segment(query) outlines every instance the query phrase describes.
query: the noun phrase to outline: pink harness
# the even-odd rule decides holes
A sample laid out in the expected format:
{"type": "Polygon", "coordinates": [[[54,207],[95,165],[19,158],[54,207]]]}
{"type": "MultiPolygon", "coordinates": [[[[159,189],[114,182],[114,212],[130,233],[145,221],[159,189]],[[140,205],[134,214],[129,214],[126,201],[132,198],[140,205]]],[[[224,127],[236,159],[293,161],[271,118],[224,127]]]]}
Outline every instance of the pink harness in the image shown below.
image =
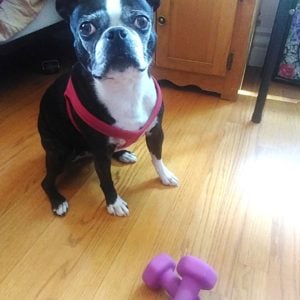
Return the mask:
{"type": "Polygon", "coordinates": [[[158,114],[161,108],[162,102],[162,97],[161,90],[157,81],[153,78],[157,94],[157,98],[156,103],[148,120],[143,127],[136,131],[130,131],[122,129],[106,123],[102,121],[89,112],[82,104],[79,99],[73,85],[72,81],[70,76],[64,95],[66,103],[67,112],[71,122],[80,133],[81,131],[75,121],[74,117],[72,113],[72,108],[79,118],[96,131],[101,133],[109,137],[119,139],[123,139],[126,143],[120,147],[125,148],[137,141],[140,136],[142,136],[154,121],[158,114]]]}

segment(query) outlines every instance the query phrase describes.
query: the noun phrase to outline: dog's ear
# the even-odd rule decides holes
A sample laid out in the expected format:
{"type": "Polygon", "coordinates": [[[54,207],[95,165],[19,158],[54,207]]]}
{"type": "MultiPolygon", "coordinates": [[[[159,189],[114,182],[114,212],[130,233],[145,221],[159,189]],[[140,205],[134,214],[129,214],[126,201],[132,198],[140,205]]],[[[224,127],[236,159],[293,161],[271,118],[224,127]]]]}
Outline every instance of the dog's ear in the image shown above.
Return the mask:
{"type": "Polygon", "coordinates": [[[153,9],[153,11],[156,11],[160,5],[160,0],[146,0],[150,5],[153,9]]]}
{"type": "Polygon", "coordinates": [[[80,0],[56,0],[56,9],[58,13],[63,19],[68,20],[69,20],[69,17],[76,6],[79,4],[80,0]]]}

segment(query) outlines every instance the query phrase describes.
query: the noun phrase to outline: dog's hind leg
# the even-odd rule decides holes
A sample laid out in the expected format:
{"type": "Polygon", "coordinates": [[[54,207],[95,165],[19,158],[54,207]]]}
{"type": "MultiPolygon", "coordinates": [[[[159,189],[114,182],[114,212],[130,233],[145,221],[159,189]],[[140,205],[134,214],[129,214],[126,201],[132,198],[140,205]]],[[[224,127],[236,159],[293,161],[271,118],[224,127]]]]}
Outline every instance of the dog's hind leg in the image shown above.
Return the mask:
{"type": "Polygon", "coordinates": [[[150,132],[146,133],[146,141],[148,149],[151,155],[153,165],[161,181],[164,185],[174,186],[178,186],[179,182],[178,178],[164,165],[162,158],[162,146],[164,138],[164,136],[162,128],[160,123],[158,123],[155,127],[150,130],[150,132]]]}
{"type": "Polygon", "coordinates": [[[114,152],[112,156],[114,159],[122,163],[128,164],[132,164],[136,162],[137,161],[137,157],[133,152],[126,150],[121,150],[114,152]]]}
{"type": "Polygon", "coordinates": [[[65,215],[68,209],[68,203],[66,199],[57,191],[56,184],[56,178],[62,171],[69,153],[65,153],[58,154],[51,151],[46,151],[46,175],[41,185],[48,196],[51,203],[52,209],[56,215],[61,216],[65,215]]]}

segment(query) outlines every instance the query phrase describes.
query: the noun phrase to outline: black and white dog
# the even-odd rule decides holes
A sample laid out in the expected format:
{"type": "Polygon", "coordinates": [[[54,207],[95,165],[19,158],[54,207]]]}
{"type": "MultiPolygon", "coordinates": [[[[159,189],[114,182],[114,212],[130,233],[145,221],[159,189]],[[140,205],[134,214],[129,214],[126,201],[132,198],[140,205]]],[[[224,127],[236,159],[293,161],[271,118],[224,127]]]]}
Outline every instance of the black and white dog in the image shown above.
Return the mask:
{"type": "Polygon", "coordinates": [[[124,149],[145,133],[147,145],[152,157],[153,164],[163,184],[173,186],[178,186],[178,179],[167,169],[162,160],[162,153],[163,133],[161,125],[163,113],[163,105],[161,101],[161,92],[157,83],[148,72],[156,42],[156,37],[153,27],[153,13],[160,4],[160,0],[56,0],[56,9],[61,16],[69,22],[71,30],[74,36],[74,45],[78,60],[69,74],[64,75],[48,88],[41,102],[38,124],[42,144],[46,152],[46,165],[47,173],[41,185],[50,199],[53,212],[61,216],[67,213],[68,207],[68,202],[57,190],[55,183],[57,177],[62,171],[67,158],[77,153],[88,151],[93,155],[95,166],[106,201],[108,213],[119,216],[127,216],[129,212],[127,204],[116,192],[111,175],[111,157],[127,163],[135,162],[136,158],[134,154],[124,149]]]}

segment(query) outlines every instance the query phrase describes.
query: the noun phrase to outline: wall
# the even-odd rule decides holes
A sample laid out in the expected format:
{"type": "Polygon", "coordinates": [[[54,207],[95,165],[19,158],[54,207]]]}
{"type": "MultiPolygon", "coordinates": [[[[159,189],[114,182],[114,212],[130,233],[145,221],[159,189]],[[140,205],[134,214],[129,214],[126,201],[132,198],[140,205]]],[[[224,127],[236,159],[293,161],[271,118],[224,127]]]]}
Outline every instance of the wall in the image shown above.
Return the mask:
{"type": "Polygon", "coordinates": [[[259,67],[263,66],[266,53],[274,21],[279,0],[262,0],[261,3],[260,14],[258,18],[257,24],[253,41],[252,48],[250,55],[249,62],[248,64],[251,66],[255,66],[259,67]]]}

